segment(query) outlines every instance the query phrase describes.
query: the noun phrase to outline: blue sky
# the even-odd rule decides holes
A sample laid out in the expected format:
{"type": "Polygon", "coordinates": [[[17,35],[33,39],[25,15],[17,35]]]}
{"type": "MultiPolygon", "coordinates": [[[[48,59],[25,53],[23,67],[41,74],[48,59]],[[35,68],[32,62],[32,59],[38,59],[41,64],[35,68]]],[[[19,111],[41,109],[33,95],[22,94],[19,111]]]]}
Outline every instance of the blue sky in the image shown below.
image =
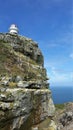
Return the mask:
{"type": "Polygon", "coordinates": [[[50,82],[51,86],[73,86],[73,41],[72,37],[73,23],[73,17],[72,0],[0,0],[0,32],[8,32],[8,29],[11,24],[14,23],[18,25],[20,32],[20,34],[31,38],[39,43],[39,46],[43,53],[44,57],[44,64],[47,70],[48,77],[50,78],[50,82]]]}

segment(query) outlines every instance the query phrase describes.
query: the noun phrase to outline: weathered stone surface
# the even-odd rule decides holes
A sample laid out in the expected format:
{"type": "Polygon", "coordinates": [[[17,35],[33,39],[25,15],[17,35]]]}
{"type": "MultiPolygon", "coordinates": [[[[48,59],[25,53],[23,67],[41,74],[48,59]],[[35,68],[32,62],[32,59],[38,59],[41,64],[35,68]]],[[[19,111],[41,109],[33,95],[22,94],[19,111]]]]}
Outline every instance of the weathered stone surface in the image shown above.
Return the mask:
{"type": "Polygon", "coordinates": [[[49,89],[49,84],[47,80],[48,80],[46,72],[46,70],[44,67],[44,63],[43,56],[39,48],[38,49],[38,44],[36,43],[31,39],[17,35],[7,34],[9,33],[3,34],[1,32],[0,37],[0,130],[47,130],[45,129],[52,130],[56,130],[56,126],[55,125],[53,120],[52,122],[52,118],[54,115],[55,109],[51,96],[51,92],[49,89]],[[47,125],[47,129],[46,127],[47,125]]]}
{"type": "Polygon", "coordinates": [[[61,104],[57,106],[56,105],[56,109],[57,109],[55,113],[55,118],[54,116],[56,123],[57,121],[57,124],[58,128],[56,129],[61,130],[73,130],[73,102],[69,102],[67,103],[61,104]]]}
{"type": "Polygon", "coordinates": [[[65,112],[60,119],[60,123],[64,126],[68,125],[73,119],[73,112],[69,111],[67,112],[65,112]]]}
{"type": "Polygon", "coordinates": [[[43,65],[43,57],[41,52],[39,48],[38,47],[38,46],[34,41],[29,39],[29,38],[24,37],[22,38],[21,36],[9,34],[8,33],[6,34],[0,34],[0,39],[1,43],[2,41],[6,43],[10,43],[13,48],[16,52],[20,52],[34,60],[38,63],[38,64],[43,65]]]}
{"type": "Polygon", "coordinates": [[[37,125],[36,124],[33,128],[32,126],[32,130],[57,130],[57,127],[54,121],[53,120],[49,120],[49,118],[46,119],[37,125]]]}
{"type": "MultiPolygon", "coordinates": [[[[3,112],[1,113],[0,114],[1,115],[3,114],[0,119],[0,129],[3,129],[1,128],[5,126],[3,125],[6,125],[6,128],[8,124],[7,123],[9,119],[9,123],[13,124],[11,126],[11,130],[14,130],[14,128],[20,129],[23,123],[24,124],[26,121],[27,125],[28,125],[27,121],[30,116],[31,122],[28,123],[31,123],[31,126],[37,124],[45,119],[49,117],[53,117],[55,109],[51,99],[51,94],[50,90],[45,89],[45,90],[38,89],[40,90],[33,89],[30,89],[15,88],[11,89],[7,89],[3,95],[1,93],[0,104],[0,110],[3,112]],[[49,101],[51,103],[51,107],[49,103],[49,101]],[[10,96],[11,94],[11,98],[10,96]],[[3,123],[5,122],[5,124],[3,123]]],[[[25,130],[27,130],[26,128],[25,130]]]]}

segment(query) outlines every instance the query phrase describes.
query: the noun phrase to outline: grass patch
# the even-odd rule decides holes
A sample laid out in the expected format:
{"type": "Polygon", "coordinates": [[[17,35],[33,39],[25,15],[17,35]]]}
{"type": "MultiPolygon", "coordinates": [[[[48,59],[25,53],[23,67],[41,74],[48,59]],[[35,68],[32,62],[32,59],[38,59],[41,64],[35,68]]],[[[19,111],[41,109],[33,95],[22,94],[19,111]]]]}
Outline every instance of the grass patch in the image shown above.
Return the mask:
{"type": "Polygon", "coordinates": [[[63,104],[55,104],[56,109],[64,109],[65,107],[65,105],[63,104]]]}

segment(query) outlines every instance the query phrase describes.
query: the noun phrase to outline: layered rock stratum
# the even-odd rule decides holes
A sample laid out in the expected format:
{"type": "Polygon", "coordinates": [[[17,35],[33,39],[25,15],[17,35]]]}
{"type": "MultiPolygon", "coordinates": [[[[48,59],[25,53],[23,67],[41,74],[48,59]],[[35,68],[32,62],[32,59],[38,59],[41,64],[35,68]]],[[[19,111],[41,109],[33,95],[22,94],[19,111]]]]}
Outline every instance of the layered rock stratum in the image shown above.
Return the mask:
{"type": "Polygon", "coordinates": [[[53,120],[55,109],[52,99],[51,94],[51,92],[49,88],[48,80],[46,72],[46,70],[44,67],[44,59],[42,53],[39,48],[37,43],[32,40],[32,39],[18,35],[13,35],[8,33],[2,34],[4,33],[0,33],[0,130],[57,130],[57,128],[54,121],[53,120]]]}

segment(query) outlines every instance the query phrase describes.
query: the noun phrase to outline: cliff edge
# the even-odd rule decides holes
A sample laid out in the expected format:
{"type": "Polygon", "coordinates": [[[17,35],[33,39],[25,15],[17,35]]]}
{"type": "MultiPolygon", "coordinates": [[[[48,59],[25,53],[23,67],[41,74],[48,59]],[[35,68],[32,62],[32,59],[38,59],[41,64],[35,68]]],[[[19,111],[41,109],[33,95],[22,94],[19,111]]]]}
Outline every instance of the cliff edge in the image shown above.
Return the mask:
{"type": "Polygon", "coordinates": [[[57,130],[57,128],[52,118],[53,118],[55,110],[55,109],[51,96],[51,92],[49,89],[48,79],[47,77],[46,70],[44,67],[44,59],[42,53],[39,48],[37,43],[32,40],[32,39],[18,35],[15,35],[7,33],[6,34],[0,33],[0,130],[57,130]]]}

